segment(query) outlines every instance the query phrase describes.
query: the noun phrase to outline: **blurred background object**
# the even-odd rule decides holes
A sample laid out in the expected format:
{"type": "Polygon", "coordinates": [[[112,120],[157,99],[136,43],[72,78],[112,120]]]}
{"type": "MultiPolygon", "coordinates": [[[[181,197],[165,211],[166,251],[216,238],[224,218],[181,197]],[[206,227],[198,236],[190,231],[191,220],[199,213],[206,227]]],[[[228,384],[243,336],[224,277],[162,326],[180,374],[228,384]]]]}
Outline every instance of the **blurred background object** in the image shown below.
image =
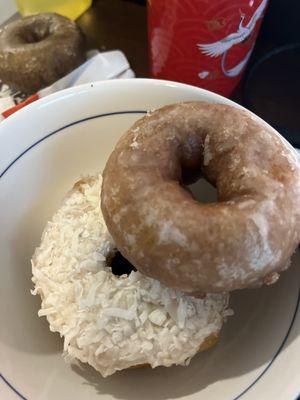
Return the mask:
{"type": "Polygon", "coordinates": [[[129,62],[137,77],[149,77],[148,54],[147,31],[147,10],[144,4],[137,0],[94,0],[92,7],[87,10],[77,21],[77,23],[85,34],[89,48],[97,48],[102,51],[119,49],[124,52],[129,62]]]}
{"type": "MultiPolygon", "coordinates": [[[[249,108],[272,124],[295,145],[298,145],[300,136],[298,110],[300,106],[299,93],[300,65],[298,47],[300,40],[300,0],[294,0],[284,1],[280,0],[271,0],[267,7],[265,16],[256,43],[243,76],[243,70],[239,76],[243,77],[230,96],[235,101],[249,108]]],[[[102,51],[118,49],[124,52],[137,77],[150,77],[147,34],[147,15],[146,0],[94,0],[91,7],[76,20],[86,37],[88,48],[96,48],[102,51]]],[[[213,39],[224,21],[219,21],[219,15],[223,12],[221,7],[214,12],[217,17],[207,24],[212,30],[210,38],[213,39]]],[[[252,9],[253,17],[263,0],[238,0],[242,6],[241,11],[247,6],[252,9]]],[[[0,20],[4,14],[9,16],[9,11],[12,7],[13,0],[0,0],[0,20]]],[[[240,20],[233,26],[228,23],[228,34],[236,32],[239,27],[240,20]]],[[[206,16],[214,0],[201,0],[208,6],[202,10],[206,16]]],[[[160,0],[160,4],[176,4],[178,0],[160,0]]],[[[252,18],[249,16],[242,21],[241,26],[245,27],[252,18]]],[[[206,56],[206,61],[215,62],[220,56],[215,58],[206,56]]],[[[249,39],[239,45],[245,48],[249,45],[249,39]]],[[[182,63],[182,73],[188,68],[186,63],[182,63]]],[[[202,55],[199,49],[195,48],[196,56],[202,55]]],[[[159,52],[157,57],[166,57],[165,53],[159,52]]],[[[193,29],[188,24],[185,29],[189,32],[193,29]]],[[[181,3],[191,3],[195,1],[182,0],[181,3]]],[[[199,71],[202,77],[206,75],[203,70],[199,71]]],[[[229,9],[236,0],[229,2],[229,9]]],[[[198,34],[196,43],[202,44],[199,39],[198,34]]],[[[241,18],[240,9],[236,13],[241,18]]],[[[152,3],[159,0],[151,0],[152,3]]],[[[223,0],[224,3],[230,0],[223,0]]]]}
{"type": "Polygon", "coordinates": [[[82,14],[91,6],[93,0],[16,0],[19,12],[24,16],[40,13],[49,12],[55,12],[62,15],[74,20],[78,18],[82,14]]]}
{"type": "Polygon", "coordinates": [[[250,64],[245,79],[243,91],[242,103],[273,126],[295,146],[300,147],[300,72],[300,2],[296,0],[283,1],[279,0],[272,0],[265,17],[257,47],[250,64]]]}
{"type": "Polygon", "coordinates": [[[275,45],[282,45],[298,41],[300,40],[300,4],[299,0],[290,0],[286,1],[280,0],[271,0],[269,9],[267,11],[262,28],[261,37],[275,45]]]}
{"type": "Polygon", "coordinates": [[[300,43],[282,46],[270,51],[256,62],[249,72],[245,82],[244,93],[244,105],[273,126],[295,146],[300,148],[300,115],[299,111],[300,103],[300,80],[299,76],[300,62],[300,43]]]}
{"type": "Polygon", "coordinates": [[[64,76],[83,63],[86,59],[86,53],[85,38],[78,26],[71,20],[61,15],[54,13],[41,13],[33,15],[19,18],[7,23],[4,28],[0,30],[0,80],[11,88],[17,91],[21,91],[29,95],[53,83],[64,76]]]}
{"type": "Polygon", "coordinates": [[[151,75],[156,78],[172,80],[190,84],[210,90],[229,97],[241,79],[254,47],[261,23],[268,4],[268,0],[213,0],[209,2],[202,0],[191,0],[187,1],[177,0],[170,1],[158,0],[148,0],[148,28],[151,75]]]}

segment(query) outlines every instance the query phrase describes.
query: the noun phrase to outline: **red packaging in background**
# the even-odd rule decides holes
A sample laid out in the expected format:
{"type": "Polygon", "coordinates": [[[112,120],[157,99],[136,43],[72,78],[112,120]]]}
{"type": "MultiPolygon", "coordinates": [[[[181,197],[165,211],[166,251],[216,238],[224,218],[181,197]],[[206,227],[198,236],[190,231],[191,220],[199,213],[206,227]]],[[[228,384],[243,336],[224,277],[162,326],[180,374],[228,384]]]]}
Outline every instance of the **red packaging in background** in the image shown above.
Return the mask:
{"type": "Polygon", "coordinates": [[[151,77],[182,82],[204,88],[228,97],[239,83],[254,46],[264,14],[269,0],[148,0],[148,31],[151,71],[151,77]]]}

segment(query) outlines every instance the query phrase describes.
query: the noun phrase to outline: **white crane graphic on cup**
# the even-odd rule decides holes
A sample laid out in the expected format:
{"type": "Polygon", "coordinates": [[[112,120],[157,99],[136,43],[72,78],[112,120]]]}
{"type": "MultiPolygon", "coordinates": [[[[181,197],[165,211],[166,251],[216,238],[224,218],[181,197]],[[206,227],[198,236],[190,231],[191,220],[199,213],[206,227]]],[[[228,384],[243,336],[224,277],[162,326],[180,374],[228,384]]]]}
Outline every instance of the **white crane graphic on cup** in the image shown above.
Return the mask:
{"type": "MultiPolygon", "coordinates": [[[[253,31],[255,27],[256,23],[262,16],[267,4],[268,0],[262,0],[261,4],[258,7],[247,24],[248,25],[243,26],[245,15],[241,14],[240,22],[238,28],[236,32],[232,33],[218,41],[208,44],[197,44],[197,47],[206,55],[212,57],[217,57],[222,55],[221,64],[222,71],[224,75],[230,77],[234,77],[238,75],[243,69],[246,65],[249,59],[254,46],[254,44],[246,55],[241,62],[232,68],[227,70],[225,65],[226,57],[227,53],[231,47],[238,44],[243,42],[249,38],[253,31]]],[[[205,79],[209,75],[209,71],[202,71],[198,74],[201,79],[205,79]]]]}

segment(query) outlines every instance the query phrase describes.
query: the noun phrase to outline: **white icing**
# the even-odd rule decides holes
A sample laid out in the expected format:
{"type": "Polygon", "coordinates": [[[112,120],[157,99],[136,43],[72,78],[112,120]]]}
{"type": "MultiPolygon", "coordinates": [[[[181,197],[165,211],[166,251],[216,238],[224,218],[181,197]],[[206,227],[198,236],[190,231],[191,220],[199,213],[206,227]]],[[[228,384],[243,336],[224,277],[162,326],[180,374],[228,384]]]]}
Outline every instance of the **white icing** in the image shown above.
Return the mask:
{"type": "Polygon", "coordinates": [[[206,135],[204,142],[204,146],[203,161],[203,165],[206,166],[210,163],[209,162],[213,159],[213,155],[210,149],[209,142],[209,135],[206,135]]]}
{"type": "Polygon", "coordinates": [[[135,127],[137,128],[132,129],[133,134],[134,133],[132,141],[130,145],[131,148],[134,149],[138,149],[139,147],[139,145],[137,141],[137,136],[138,138],[140,128],[139,127],[135,127]]]}
{"type": "Polygon", "coordinates": [[[187,246],[188,242],[185,235],[182,234],[179,229],[175,227],[173,222],[171,221],[165,221],[160,224],[161,228],[159,235],[159,242],[160,244],[165,243],[175,243],[183,247],[187,246]]]}
{"type": "Polygon", "coordinates": [[[137,141],[133,141],[130,145],[131,148],[134,149],[138,149],[139,147],[139,145],[137,141]]]}
{"type": "Polygon", "coordinates": [[[217,270],[219,274],[219,275],[222,279],[223,280],[218,283],[217,281],[215,284],[218,288],[219,285],[224,285],[224,280],[228,282],[230,282],[233,280],[246,280],[248,276],[248,273],[243,269],[237,266],[233,265],[230,266],[225,263],[219,263],[221,264],[217,266],[217,270]]]}
{"type": "Polygon", "coordinates": [[[240,202],[237,204],[238,208],[242,210],[246,208],[254,207],[256,204],[255,200],[251,199],[247,199],[240,202]]]}
{"type": "MultiPolygon", "coordinates": [[[[258,212],[250,214],[250,218],[256,226],[258,230],[260,237],[260,246],[257,246],[254,253],[251,258],[250,265],[253,269],[258,270],[264,268],[269,264],[274,263],[280,256],[280,251],[275,252],[270,248],[269,241],[269,231],[268,214],[263,212],[258,212]]],[[[267,204],[263,206],[264,211],[271,206],[267,204]]]]}
{"type": "Polygon", "coordinates": [[[132,245],[131,246],[135,244],[136,242],[136,240],[135,235],[131,234],[127,234],[129,233],[125,234],[125,239],[128,245],[132,245]]]}
{"type": "Polygon", "coordinates": [[[276,272],[270,274],[266,277],[265,282],[267,285],[271,285],[275,283],[279,279],[280,275],[276,272]]]}
{"type": "MultiPolygon", "coordinates": [[[[118,277],[112,274],[106,263],[106,257],[114,251],[114,243],[104,223],[99,204],[100,180],[84,184],[81,191],[73,191],[48,224],[43,235],[42,241],[33,258],[32,264],[33,280],[35,287],[33,294],[40,294],[42,301],[39,316],[46,316],[50,326],[50,330],[59,332],[64,338],[64,352],[66,359],[70,361],[75,358],[90,364],[104,376],[108,376],[119,370],[135,365],[147,363],[154,367],[160,365],[169,366],[173,364],[186,365],[191,357],[195,355],[204,339],[211,334],[219,331],[226,316],[231,315],[226,309],[228,302],[228,294],[208,294],[205,299],[198,299],[184,295],[180,291],[168,288],[157,281],[136,272],[118,277]]],[[[182,242],[180,234],[177,239],[182,242]]]]}
{"type": "Polygon", "coordinates": [[[154,107],[153,109],[147,110],[146,116],[151,116],[156,110],[154,107]]]}

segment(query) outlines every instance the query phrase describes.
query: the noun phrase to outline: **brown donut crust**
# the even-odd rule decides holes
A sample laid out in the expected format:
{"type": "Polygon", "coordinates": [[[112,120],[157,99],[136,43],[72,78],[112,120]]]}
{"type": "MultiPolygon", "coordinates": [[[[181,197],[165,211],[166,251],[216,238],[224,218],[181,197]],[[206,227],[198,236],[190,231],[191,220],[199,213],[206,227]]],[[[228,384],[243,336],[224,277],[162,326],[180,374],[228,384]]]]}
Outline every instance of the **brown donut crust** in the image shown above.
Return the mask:
{"type": "Polygon", "coordinates": [[[74,22],[63,16],[53,13],[44,13],[36,15],[25,17],[12,22],[0,29],[0,79],[12,88],[19,90],[28,94],[38,91],[38,90],[51,84],[73,70],[85,60],[85,43],[84,38],[80,30],[74,22]]]}
{"type": "Polygon", "coordinates": [[[298,155],[271,127],[255,118],[251,113],[230,106],[200,102],[187,102],[164,107],[137,121],[119,141],[107,163],[103,175],[102,198],[102,211],[109,230],[122,254],[139,270],[171,287],[179,288],[187,293],[228,291],[273,283],[277,278],[279,272],[287,268],[291,256],[300,240],[300,168],[298,155]],[[197,171],[217,188],[218,202],[207,204],[196,202],[182,186],[182,176],[197,171]]]}

